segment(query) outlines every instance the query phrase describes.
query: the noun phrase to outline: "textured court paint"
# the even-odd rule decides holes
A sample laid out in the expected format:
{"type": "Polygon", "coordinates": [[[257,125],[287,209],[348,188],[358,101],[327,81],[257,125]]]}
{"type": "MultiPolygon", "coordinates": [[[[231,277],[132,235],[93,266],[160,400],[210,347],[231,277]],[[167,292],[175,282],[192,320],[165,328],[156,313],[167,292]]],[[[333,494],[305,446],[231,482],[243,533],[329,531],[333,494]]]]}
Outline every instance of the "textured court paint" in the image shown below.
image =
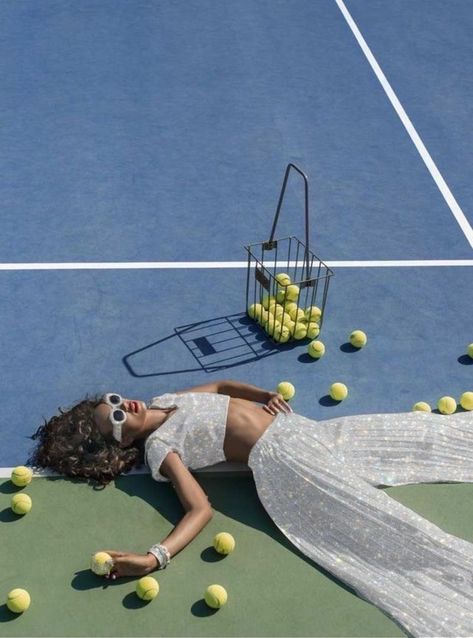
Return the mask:
{"type": "MultiPolygon", "coordinates": [[[[6,0],[0,4],[0,53],[2,129],[0,133],[1,211],[0,251],[3,262],[245,260],[244,245],[268,238],[285,167],[290,160],[303,167],[310,179],[311,220],[310,241],[315,252],[325,260],[428,259],[469,258],[472,252],[386,97],[335,3],[306,0],[242,0],[236,3],[207,0],[178,0],[174,2],[111,0],[47,0],[43,2],[6,0]]],[[[278,227],[278,236],[303,235],[303,205],[300,180],[290,179],[287,199],[278,227]]]]}
{"type": "Polygon", "coordinates": [[[258,329],[250,323],[251,332],[241,323],[241,330],[264,358],[247,357],[232,368],[233,346],[242,341],[225,318],[234,315],[244,320],[245,270],[157,270],[16,272],[0,277],[0,298],[9,300],[0,306],[0,322],[7,337],[1,344],[3,404],[3,444],[0,449],[0,467],[10,467],[24,463],[32,442],[28,437],[46,419],[89,394],[117,391],[126,396],[144,400],[168,391],[174,391],[220,378],[232,378],[270,389],[289,376],[298,391],[292,403],[298,412],[317,419],[353,413],[407,411],[418,400],[434,403],[445,394],[457,396],[471,387],[471,369],[464,352],[471,341],[471,300],[462,293],[471,284],[471,268],[438,268],[350,268],[337,270],[331,284],[322,336],[328,352],[319,362],[308,358],[305,344],[272,348],[258,329]],[[219,328],[214,326],[217,318],[226,325],[228,341],[223,342],[219,367],[208,372],[178,334],[181,327],[200,322],[211,337],[219,328]],[[341,349],[355,328],[363,329],[370,339],[366,348],[354,353],[341,349]],[[335,406],[325,398],[333,381],[344,381],[350,389],[349,399],[335,406]]]}
{"type": "Polygon", "coordinates": [[[473,29],[473,17],[470,0],[417,0],[413,2],[392,2],[388,0],[344,0],[347,7],[370,46],[373,53],[395,89],[396,93],[442,174],[451,188],[469,223],[473,225],[473,157],[471,151],[473,144],[473,131],[471,124],[473,117],[473,90],[469,61],[473,56],[471,33],[473,29]]]}
{"type": "Polygon", "coordinates": [[[473,249],[473,230],[466,217],[438,169],[436,165],[391,86],[355,22],[346,7],[343,0],[335,0],[361,48],[395,110],[407,131],[426,166],[470,245],[473,249]]]}
{"type": "MultiPolygon", "coordinates": [[[[155,269],[190,269],[213,268],[248,268],[248,261],[240,262],[131,262],[79,263],[22,263],[0,264],[0,271],[21,271],[26,270],[30,271],[43,270],[100,270],[155,269]]],[[[328,261],[324,263],[331,268],[345,268],[388,267],[392,268],[405,267],[473,266],[473,260],[430,260],[366,261],[328,261]]],[[[294,261],[284,262],[271,262],[271,267],[285,268],[296,266],[294,261]]]]}

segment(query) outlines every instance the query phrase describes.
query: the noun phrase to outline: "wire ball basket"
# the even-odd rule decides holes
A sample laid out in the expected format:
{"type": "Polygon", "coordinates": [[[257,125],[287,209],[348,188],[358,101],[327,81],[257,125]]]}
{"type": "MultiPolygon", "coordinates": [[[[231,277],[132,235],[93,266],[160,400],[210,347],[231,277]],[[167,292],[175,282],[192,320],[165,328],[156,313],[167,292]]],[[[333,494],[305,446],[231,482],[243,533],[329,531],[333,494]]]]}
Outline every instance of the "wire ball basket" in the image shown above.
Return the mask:
{"type": "Polygon", "coordinates": [[[309,249],[309,190],[307,177],[294,163],[287,166],[269,240],[244,246],[248,253],[246,296],[246,310],[251,319],[261,326],[275,343],[282,343],[316,339],[320,334],[325,318],[329,284],[333,271],[309,249]],[[291,169],[295,170],[303,177],[305,192],[305,244],[294,236],[274,240],[275,232],[291,169]]]}

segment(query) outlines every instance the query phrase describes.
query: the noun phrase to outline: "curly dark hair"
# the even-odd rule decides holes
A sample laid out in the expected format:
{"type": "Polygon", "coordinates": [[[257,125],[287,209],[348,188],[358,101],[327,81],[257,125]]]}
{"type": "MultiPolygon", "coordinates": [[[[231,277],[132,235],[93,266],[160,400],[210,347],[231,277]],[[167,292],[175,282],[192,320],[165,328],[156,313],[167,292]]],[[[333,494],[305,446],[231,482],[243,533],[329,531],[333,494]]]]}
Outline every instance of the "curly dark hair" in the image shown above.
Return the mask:
{"type": "Polygon", "coordinates": [[[68,410],[59,409],[59,415],[45,421],[30,438],[34,440],[39,439],[37,446],[28,461],[32,467],[50,468],[67,477],[88,479],[104,487],[117,477],[144,463],[144,444],[140,440],[128,448],[121,448],[116,441],[105,438],[99,430],[93,418],[93,411],[100,402],[99,396],[84,399],[68,410]]]}

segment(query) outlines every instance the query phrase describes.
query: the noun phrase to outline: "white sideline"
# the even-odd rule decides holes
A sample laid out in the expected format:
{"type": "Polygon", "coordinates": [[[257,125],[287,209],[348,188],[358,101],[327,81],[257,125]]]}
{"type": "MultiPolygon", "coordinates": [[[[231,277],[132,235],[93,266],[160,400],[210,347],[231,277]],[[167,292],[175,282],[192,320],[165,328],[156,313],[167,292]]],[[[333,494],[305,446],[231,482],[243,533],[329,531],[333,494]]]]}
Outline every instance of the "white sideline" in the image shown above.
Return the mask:
{"type": "Polygon", "coordinates": [[[391,103],[402,122],[421,157],[455,218],[458,223],[471,247],[473,248],[473,229],[454,197],[421,139],[380,67],[357,26],[342,0],[335,0],[338,6],[368,61],[391,103]]]}
{"type": "MultiPolygon", "coordinates": [[[[198,470],[192,470],[192,473],[206,475],[206,474],[211,475],[229,474],[244,475],[251,474],[250,468],[243,463],[223,462],[214,465],[202,468],[198,470]]],[[[46,470],[38,470],[32,473],[34,478],[61,477],[62,475],[53,471],[44,469],[46,470]]],[[[14,467],[4,467],[0,469],[0,479],[10,479],[14,467]]],[[[144,467],[130,471],[130,472],[122,476],[139,475],[149,474],[149,470],[145,467],[144,467]]]]}
{"type": "MultiPolygon", "coordinates": [[[[227,262],[221,261],[205,262],[200,262],[62,262],[40,263],[0,263],[0,270],[7,271],[73,270],[132,269],[197,269],[242,268],[248,268],[248,261],[231,261],[227,262]]],[[[448,260],[389,260],[323,261],[329,268],[369,268],[390,267],[394,268],[401,267],[442,267],[473,266],[473,259],[452,259],[448,260]]],[[[271,260],[266,260],[266,264],[271,267],[295,267],[295,261],[280,261],[275,263],[271,260]]]]}

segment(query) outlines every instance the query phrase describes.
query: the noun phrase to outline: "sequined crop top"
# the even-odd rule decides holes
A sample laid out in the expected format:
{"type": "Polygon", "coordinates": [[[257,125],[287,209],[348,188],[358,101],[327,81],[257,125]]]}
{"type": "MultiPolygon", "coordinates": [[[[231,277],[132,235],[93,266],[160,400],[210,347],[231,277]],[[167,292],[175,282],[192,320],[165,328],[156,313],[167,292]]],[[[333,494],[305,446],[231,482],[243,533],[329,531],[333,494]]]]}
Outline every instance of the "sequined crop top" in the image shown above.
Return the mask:
{"type": "Polygon", "coordinates": [[[167,393],[153,398],[148,405],[148,409],[177,407],[176,411],[168,417],[162,425],[149,435],[145,443],[145,463],[150,468],[153,479],[169,483],[169,479],[160,473],[160,466],[169,452],[174,451],[178,453],[186,467],[193,470],[226,460],[223,449],[228,408],[230,397],[216,393],[195,392],[180,394],[167,393]]]}

